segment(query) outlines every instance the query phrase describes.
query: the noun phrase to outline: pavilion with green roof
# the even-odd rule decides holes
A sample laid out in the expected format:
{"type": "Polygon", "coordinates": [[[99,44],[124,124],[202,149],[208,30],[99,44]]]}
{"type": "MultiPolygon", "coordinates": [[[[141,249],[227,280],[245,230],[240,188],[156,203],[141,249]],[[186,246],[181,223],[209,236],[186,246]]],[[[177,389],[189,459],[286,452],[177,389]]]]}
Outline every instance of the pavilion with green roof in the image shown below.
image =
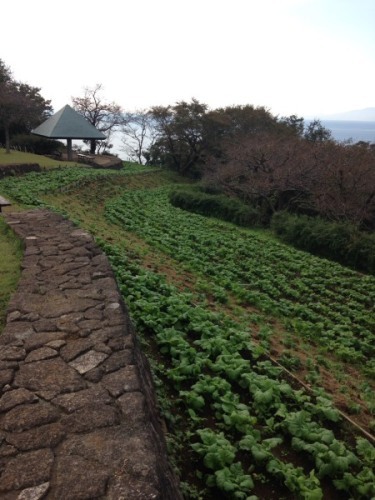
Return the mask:
{"type": "Polygon", "coordinates": [[[66,105],[40,125],[30,132],[33,134],[54,139],[67,139],[67,148],[68,160],[72,160],[72,140],[102,140],[106,138],[104,134],[98,130],[81,115],[68,105],[66,105]]]}

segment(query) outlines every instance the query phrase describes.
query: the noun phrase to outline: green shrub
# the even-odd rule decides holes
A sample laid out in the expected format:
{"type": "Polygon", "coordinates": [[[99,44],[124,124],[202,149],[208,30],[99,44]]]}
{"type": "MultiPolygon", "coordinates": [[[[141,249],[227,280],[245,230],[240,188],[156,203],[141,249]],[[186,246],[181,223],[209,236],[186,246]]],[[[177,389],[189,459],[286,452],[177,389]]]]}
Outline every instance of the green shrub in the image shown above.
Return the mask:
{"type": "Polygon", "coordinates": [[[25,134],[19,134],[12,137],[11,144],[12,147],[20,150],[30,152],[35,154],[44,155],[53,154],[62,150],[66,147],[59,141],[51,139],[25,134]]]}
{"type": "Polygon", "coordinates": [[[246,227],[257,227],[262,225],[260,212],[255,208],[245,204],[238,199],[230,198],[222,194],[210,194],[197,188],[183,189],[170,192],[170,201],[174,206],[196,213],[207,216],[213,216],[246,227]]]}
{"type": "Polygon", "coordinates": [[[346,223],[330,222],[317,217],[312,217],[297,215],[293,215],[286,212],[279,212],[273,215],[271,223],[271,227],[281,239],[299,248],[341,263],[348,266],[371,274],[375,274],[375,235],[361,231],[356,227],[346,223]]]}

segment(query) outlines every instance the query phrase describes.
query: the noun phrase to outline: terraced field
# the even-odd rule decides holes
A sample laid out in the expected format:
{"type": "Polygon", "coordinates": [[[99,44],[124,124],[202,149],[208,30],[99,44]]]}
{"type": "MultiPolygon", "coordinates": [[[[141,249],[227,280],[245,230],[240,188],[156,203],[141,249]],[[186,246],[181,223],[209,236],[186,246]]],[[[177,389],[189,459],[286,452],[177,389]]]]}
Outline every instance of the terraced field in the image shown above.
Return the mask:
{"type": "Polygon", "coordinates": [[[160,171],[130,167],[119,173],[88,170],[61,170],[0,181],[0,193],[22,204],[50,206],[61,211],[95,234],[109,257],[153,369],[161,411],[166,423],[171,457],[180,475],[186,498],[218,499],[293,498],[370,498],[375,495],[375,450],[371,434],[374,430],[374,327],[375,279],[281,244],[270,233],[240,229],[233,225],[182,211],[168,204],[168,193],[177,181],[160,171]],[[349,417],[359,428],[348,423],[345,415],[349,417]]]}

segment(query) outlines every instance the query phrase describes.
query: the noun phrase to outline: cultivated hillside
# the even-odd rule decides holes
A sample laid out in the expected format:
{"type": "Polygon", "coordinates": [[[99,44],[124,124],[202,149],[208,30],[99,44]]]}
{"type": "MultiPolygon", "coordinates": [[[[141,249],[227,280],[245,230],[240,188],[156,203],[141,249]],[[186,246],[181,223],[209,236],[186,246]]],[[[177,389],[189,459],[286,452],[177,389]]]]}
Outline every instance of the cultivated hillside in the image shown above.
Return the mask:
{"type": "Polygon", "coordinates": [[[160,170],[128,164],[121,172],[89,169],[59,169],[0,181],[0,193],[22,206],[42,206],[58,210],[93,234],[110,259],[120,290],[129,309],[143,347],[151,363],[161,414],[165,420],[171,459],[181,477],[181,486],[186,498],[218,499],[295,498],[370,498],[375,494],[373,468],[374,452],[371,434],[374,430],[374,328],[375,278],[357,272],[282,244],[269,232],[239,228],[235,225],[175,208],[169,202],[169,192],[181,183],[182,179],[160,170]]]}

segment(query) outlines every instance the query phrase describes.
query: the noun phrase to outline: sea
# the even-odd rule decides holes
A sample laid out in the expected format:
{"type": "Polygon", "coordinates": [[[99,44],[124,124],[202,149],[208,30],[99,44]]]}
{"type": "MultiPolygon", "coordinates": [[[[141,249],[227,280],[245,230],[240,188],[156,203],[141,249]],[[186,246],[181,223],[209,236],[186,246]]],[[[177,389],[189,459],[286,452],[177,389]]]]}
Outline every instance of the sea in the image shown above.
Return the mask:
{"type": "MultiPolygon", "coordinates": [[[[333,139],[340,142],[350,140],[354,143],[361,141],[375,143],[375,121],[356,121],[334,120],[323,120],[319,120],[323,126],[331,131],[333,139]]],[[[305,119],[305,125],[308,125],[312,120],[305,119]]]]}

